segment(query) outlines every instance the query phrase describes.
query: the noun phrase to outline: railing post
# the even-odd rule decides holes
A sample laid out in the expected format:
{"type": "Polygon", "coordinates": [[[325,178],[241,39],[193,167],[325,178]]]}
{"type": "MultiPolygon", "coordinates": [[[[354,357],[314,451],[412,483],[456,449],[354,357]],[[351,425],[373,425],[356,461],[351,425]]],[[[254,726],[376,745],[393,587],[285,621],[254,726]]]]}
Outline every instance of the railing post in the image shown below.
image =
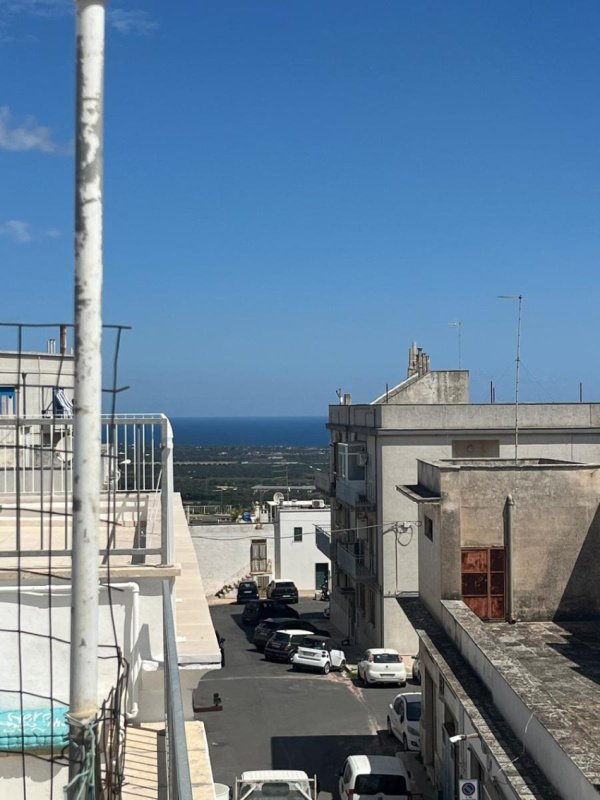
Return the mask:
{"type": "Polygon", "coordinates": [[[162,471],[161,486],[161,537],[162,563],[172,565],[175,560],[173,515],[173,434],[171,425],[167,417],[163,417],[161,427],[161,467],[162,471]]]}
{"type": "Polygon", "coordinates": [[[185,724],[178,664],[171,592],[171,588],[168,580],[163,580],[162,589],[163,604],[164,692],[164,704],[166,728],[166,758],[168,774],[167,779],[169,800],[192,800],[192,790],[185,728],[185,724]]]}

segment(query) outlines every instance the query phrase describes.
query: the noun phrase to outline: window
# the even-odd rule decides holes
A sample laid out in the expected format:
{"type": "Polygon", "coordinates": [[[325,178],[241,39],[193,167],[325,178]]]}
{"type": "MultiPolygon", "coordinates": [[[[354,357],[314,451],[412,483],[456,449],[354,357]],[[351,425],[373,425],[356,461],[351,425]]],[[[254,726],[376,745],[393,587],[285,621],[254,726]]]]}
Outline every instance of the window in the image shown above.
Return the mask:
{"type": "Polygon", "coordinates": [[[357,604],[359,609],[363,614],[365,611],[365,586],[362,584],[357,584],[357,604]]]}
{"type": "Polygon", "coordinates": [[[463,440],[452,440],[452,458],[459,458],[463,459],[474,458],[499,458],[499,440],[471,440],[465,439],[463,440]]]}
{"type": "Polygon", "coordinates": [[[375,625],[375,603],[376,605],[375,593],[369,588],[367,597],[368,599],[368,620],[370,624],[375,625]]]}
{"type": "Polygon", "coordinates": [[[13,415],[15,412],[15,387],[0,386],[0,415],[13,415]]]}
{"type": "Polygon", "coordinates": [[[424,518],[424,534],[429,540],[433,541],[433,520],[429,517],[425,515],[424,518]]]}
{"type": "Polygon", "coordinates": [[[303,531],[302,527],[294,527],[293,534],[294,538],[294,542],[301,542],[303,537],[303,531]]]}

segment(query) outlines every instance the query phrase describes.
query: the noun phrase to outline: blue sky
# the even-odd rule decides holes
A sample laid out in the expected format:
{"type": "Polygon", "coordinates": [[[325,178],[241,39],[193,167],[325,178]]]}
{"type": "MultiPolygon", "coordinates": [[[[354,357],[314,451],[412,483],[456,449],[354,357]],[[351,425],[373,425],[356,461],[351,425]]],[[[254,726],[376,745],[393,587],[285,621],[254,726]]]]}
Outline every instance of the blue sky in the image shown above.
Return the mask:
{"type": "MultiPolygon", "coordinates": [[[[494,379],[497,401],[513,399],[516,304],[495,299],[498,294],[523,294],[523,399],[535,401],[575,401],[583,380],[585,399],[600,400],[597,363],[600,232],[600,47],[600,5],[596,2],[457,2],[333,0],[227,0],[171,3],[111,1],[107,37],[105,177],[105,322],[130,324],[121,359],[121,382],[132,386],[120,400],[120,410],[164,410],[173,415],[323,415],[338,386],[367,402],[405,376],[408,345],[415,338],[431,355],[433,368],[457,368],[457,335],[448,322],[463,322],[463,365],[472,371],[472,399],[485,402],[494,379]]],[[[72,319],[74,72],[72,0],[0,0],[0,208],[1,318],[7,322],[72,319]]]]}

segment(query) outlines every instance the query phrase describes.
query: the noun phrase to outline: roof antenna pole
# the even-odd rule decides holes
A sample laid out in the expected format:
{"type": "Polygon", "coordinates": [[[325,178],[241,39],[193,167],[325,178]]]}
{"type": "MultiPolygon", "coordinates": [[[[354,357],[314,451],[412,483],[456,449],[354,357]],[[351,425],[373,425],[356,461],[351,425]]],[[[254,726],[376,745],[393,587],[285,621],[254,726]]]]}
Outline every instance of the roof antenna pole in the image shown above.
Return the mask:
{"type": "Polygon", "coordinates": [[[81,795],[80,778],[83,770],[82,748],[88,749],[90,732],[85,724],[96,716],[98,705],[98,623],[100,460],[101,372],[101,307],[102,273],[103,103],[105,0],[76,0],[76,180],[75,203],[75,373],[74,394],[72,564],[72,596],[70,674],[71,753],[68,796],[70,800],[81,795]]]}
{"type": "Polygon", "coordinates": [[[517,345],[516,358],[515,385],[515,462],[518,462],[518,424],[520,376],[520,361],[521,333],[522,305],[523,297],[520,293],[519,295],[500,295],[498,299],[506,299],[518,301],[517,345]]]}
{"type": "Polygon", "coordinates": [[[461,371],[462,359],[462,325],[463,325],[462,321],[455,321],[447,324],[457,329],[458,339],[458,370],[461,371]]]}

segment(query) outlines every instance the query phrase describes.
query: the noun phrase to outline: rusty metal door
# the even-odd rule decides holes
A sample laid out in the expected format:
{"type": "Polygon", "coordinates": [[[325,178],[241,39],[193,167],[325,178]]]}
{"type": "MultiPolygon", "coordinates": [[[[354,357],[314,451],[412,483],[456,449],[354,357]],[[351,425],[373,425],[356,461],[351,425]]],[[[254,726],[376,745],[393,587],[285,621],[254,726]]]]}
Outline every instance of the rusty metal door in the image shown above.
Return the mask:
{"type": "Polygon", "coordinates": [[[504,548],[462,548],[461,557],[461,579],[463,600],[477,616],[484,620],[500,620],[505,618],[505,557],[504,548]]]}

